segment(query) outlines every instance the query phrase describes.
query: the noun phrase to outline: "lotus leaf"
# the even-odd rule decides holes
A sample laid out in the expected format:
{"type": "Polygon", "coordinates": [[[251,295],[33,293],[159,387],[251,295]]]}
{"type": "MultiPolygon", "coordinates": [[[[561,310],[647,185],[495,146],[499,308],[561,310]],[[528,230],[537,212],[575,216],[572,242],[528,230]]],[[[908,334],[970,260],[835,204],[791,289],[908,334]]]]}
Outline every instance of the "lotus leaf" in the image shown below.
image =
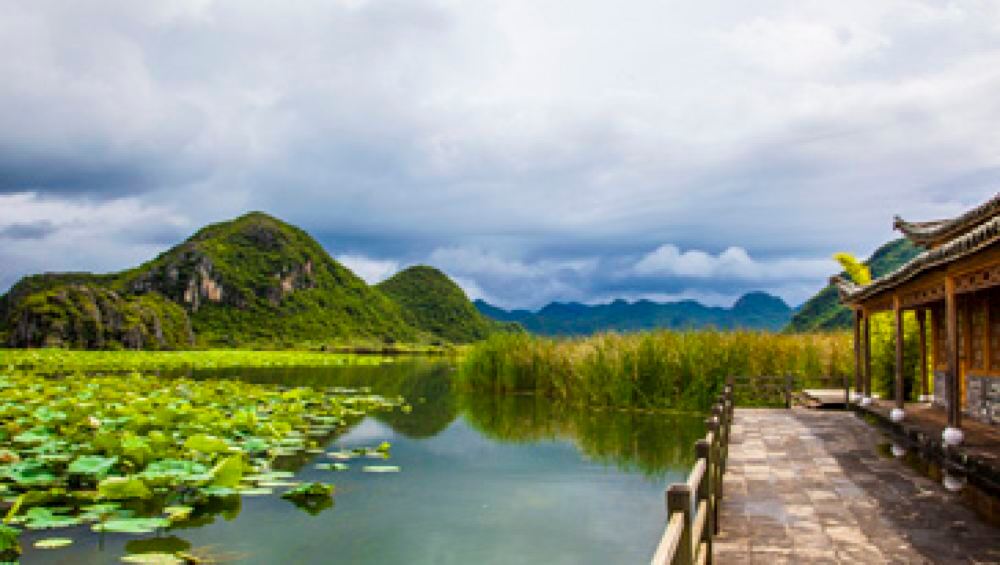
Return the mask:
{"type": "Polygon", "coordinates": [[[207,486],[199,489],[199,492],[208,497],[227,497],[239,493],[234,488],[217,486],[207,486]]]}
{"type": "Polygon", "coordinates": [[[238,489],[238,493],[244,495],[253,496],[257,496],[268,495],[273,494],[274,490],[270,488],[260,487],[246,487],[238,489]]]}
{"type": "Polygon", "coordinates": [[[335,486],[328,484],[316,482],[304,483],[282,494],[282,498],[293,499],[299,498],[322,497],[328,498],[332,496],[335,490],[335,486]]]}
{"type": "Polygon", "coordinates": [[[150,533],[158,529],[168,527],[171,523],[165,518],[154,517],[156,518],[118,518],[94,525],[92,528],[94,532],[110,532],[140,534],[150,533]]]}
{"type": "Polygon", "coordinates": [[[73,544],[73,540],[69,538],[44,538],[46,539],[41,539],[34,542],[33,547],[40,549],[56,549],[66,547],[73,544]]]}
{"type": "Polygon", "coordinates": [[[118,461],[117,457],[112,457],[108,458],[95,455],[86,455],[78,457],[68,466],[67,471],[70,474],[75,474],[103,478],[118,461]]]}
{"type": "Polygon", "coordinates": [[[135,477],[110,477],[101,481],[98,485],[98,492],[102,498],[112,500],[139,499],[146,499],[151,497],[152,493],[145,483],[139,478],[135,477]]]}
{"type": "Polygon", "coordinates": [[[398,466],[384,465],[372,465],[370,466],[363,466],[361,471],[368,473],[393,473],[398,472],[402,469],[398,466]]]}
{"type": "Polygon", "coordinates": [[[151,460],[153,456],[153,451],[149,444],[145,439],[130,433],[126,433],[123,437],[121,443],[120,448],[122,456],[139,466],[143,466],[151,460]]]}
{"type": "Polygon", "coordinates": [[[18,539],[20,534],[20,530],[6,525],[0,525],[0,559],[13,559],[20,555],[21,549],[18,539]]]}
{"type": "Polygon", "coordinates": [[[56,477],[49,469],[46,463],[39,460],[33,459],[31,460],[25,460],[5,467],[2,471],[5,476],[22,486],[40,486],[52,484],[57,481],[56,477]]]}
{"type": "Polygon", "coordinates": [[[205,434],[197,434],[188,438],[184,445],[186,449],[208,454],[223,453],[229,451],[229,445],[223,440],[217,437],[205,434]]]}
{"type": "Polygon", "coordinates": [[[207,467],[201,463],[185,460],[165,459],[150,463],[140,474],[143,480],[154,486],[168,486],[177,482],[190,483],[196,483],[207,482],[210,478],[207,467]]]}
{"type": "Polygon", "coordinates": [[[146,565],[182,565],[186,562],[173,554],[160,552],[150,552],[148,553],[142,553],[127,555],[121,558],[121,562],[146,565]]]}
{"type": "Polygon", "coordinates": [[[172,522],[176,522],[185,520],[189,518],[194,509],[192,506],[169,506],[164,508],[164,513],[167,514],[167,518],[172,522]]]}
{"type": "Polygon", "coordinates": [[[32,530],[45,529],[51,529],[78,525],[82,522],[78,517],[58,515],[49,508],[41,507],[34,507],[27,511],[24,516],[25,522],[25,527],[32,530]]]}
{"type": "Polygon", "coordinates": [[[211,486],[235,488],[240,482],[243,476],[243,458],[242,454],[234,454],[220,461],[211,471],[212,480],[211,486]]]}

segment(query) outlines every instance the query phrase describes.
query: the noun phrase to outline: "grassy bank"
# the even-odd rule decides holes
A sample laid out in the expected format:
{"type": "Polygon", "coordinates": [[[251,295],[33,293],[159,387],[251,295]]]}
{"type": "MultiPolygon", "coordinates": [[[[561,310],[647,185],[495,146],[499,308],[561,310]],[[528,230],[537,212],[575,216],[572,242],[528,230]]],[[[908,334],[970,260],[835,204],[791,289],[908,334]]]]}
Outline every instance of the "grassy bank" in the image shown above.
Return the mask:
{"type": "MultiPolygon", "coordinates": [[[[552,339],[520,334],[496,335],[470,348],[464,357],[459,374],[460,385],[472,390],[500,393],[535,393],[588,405],[640,408],[706,409],[720,391],[727,376],[795,375],[808,385],[810,377],[853,375],[853,358],[851,336],[845,333],[811,334],[778,334],[759,332],[675,331],[657,331],[632,334],[606,334],[576,339],[552,339]]],[[[747,397],[748,403],[753,405],[753,397],[747,397]]]]}

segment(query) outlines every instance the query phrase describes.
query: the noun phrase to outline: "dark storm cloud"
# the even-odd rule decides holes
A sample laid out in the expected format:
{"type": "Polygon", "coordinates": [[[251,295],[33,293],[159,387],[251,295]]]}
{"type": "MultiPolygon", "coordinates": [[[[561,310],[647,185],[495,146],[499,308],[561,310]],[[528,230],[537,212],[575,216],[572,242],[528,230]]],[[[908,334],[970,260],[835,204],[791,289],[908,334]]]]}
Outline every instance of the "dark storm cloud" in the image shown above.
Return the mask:
{"type": "Polygon", "coordinates": [[[0,239],[19,240],[33,240],[42,239],[56,231],[56,229],[52,222],[45,220],[40,220],[27,223],[14,223],[0,228],[0,239]]]}

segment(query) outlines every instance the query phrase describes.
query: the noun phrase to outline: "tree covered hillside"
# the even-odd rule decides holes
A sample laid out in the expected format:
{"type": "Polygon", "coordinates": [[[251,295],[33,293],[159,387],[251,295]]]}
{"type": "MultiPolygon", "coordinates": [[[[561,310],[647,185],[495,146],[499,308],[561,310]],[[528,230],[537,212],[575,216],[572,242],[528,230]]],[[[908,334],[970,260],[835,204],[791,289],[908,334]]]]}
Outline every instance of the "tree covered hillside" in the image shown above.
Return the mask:
{"type": "MultiPolygon", "coordinates": [[[[840,304],[838,292],[832,285],[828,285],[805,303],[794,316],[786,329],[792,332],[821,331],[852,328],[852,316],[849,309],[840,304]]],[[[873,277],[880,277],[898,268],[919,254],[922,250],[903,237],[886,244],[877,249],[865,263],[871,270],[873,277]]]]}
{"type": "Polygon", "coordinates": [[[48,274],[25,277],[0,298],[0,340],[10,346],[56,346],[86,348],[116,348],[176,349],[197,346],[297,347],[330,344],[453,341],[466,342],[484,337],[499,327],[479,314],[458,287],[440,272],[427,268],[408,269],[375,289],[334,259],[307,232],[261,212],[253,212],[232,220],[206,226],[182,243],[134,269],[105,275],[84,273],[48,274]]]}
{"type": "Polygon", "coordinates": [[[404,270],[375,286],[402,307],[406,321],[414,327],[432,334],[445,341],[464,343],[479,340],[500,329],[516,329],[514,325],[505,325],[489,319],[480,313],[458,285],[439,270],[426,266],[414,266],[404,270]]]}

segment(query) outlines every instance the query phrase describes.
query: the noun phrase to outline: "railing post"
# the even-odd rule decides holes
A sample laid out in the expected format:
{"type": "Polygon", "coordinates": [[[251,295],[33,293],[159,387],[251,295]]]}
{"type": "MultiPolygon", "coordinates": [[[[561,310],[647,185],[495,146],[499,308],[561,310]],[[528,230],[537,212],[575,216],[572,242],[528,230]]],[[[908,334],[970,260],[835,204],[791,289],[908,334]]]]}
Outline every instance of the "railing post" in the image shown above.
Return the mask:
{"type": "MultiPolygon", "coordinates": [[[[716,464],[708,466],[708,471],[704,480],[711,483],[714,496],[718,500],[721,494],[718,488],[719,480],[721,469],[717,463],[721,461],[722,453],[722,447],[719,421],[715,417],[704,420],[706,428],[712,435],[712,443],[709,448],[712,453],[711,461],[716,464]]],[[[712,504],[710,513],[712,516],[713,532],[718,534],[719,530],[718,525],[719,504],[712,504]]]]}
{"type": "Polygon", "coordinates": [[[693,565],[694,554],[692,544],[692,493],[687,483],[676,483],[669,486],[666,493],[666,497],[668,516],[672,516],[676,512],[682,513],[683,519],[683,526],[678,548],[673,563],[681,565],[693,565]]]}
{"type": "Polygon", "coordinates": [[[786,409],[790,409],[792,405],[792,375],[789,374],[785,376],[785,399],[786,409]]]}
{"type": "Polygon", "coordinates": [[[844,405],[845,409],[850,409],[850,381],[849,381],[846,373],[842,375],[842,383],[844,390],[844,405]]]}
{"type": "Polygon", "coordinates": [[[713,477],[718,470],[716,459],[712,452],[712,447],[706,439],[696,441],[695,449],[697,458],[706,460],[706,472],[699,484],[697,498],[698,502],[704,500],[706,504],[706,521],[702,532],[701,541],[705,543],[707,548],[706,563],[711,565],[713,558],[713,535],[717,532],[714,518],[716,503],[713,495],[714,491],[713,477]]]}

